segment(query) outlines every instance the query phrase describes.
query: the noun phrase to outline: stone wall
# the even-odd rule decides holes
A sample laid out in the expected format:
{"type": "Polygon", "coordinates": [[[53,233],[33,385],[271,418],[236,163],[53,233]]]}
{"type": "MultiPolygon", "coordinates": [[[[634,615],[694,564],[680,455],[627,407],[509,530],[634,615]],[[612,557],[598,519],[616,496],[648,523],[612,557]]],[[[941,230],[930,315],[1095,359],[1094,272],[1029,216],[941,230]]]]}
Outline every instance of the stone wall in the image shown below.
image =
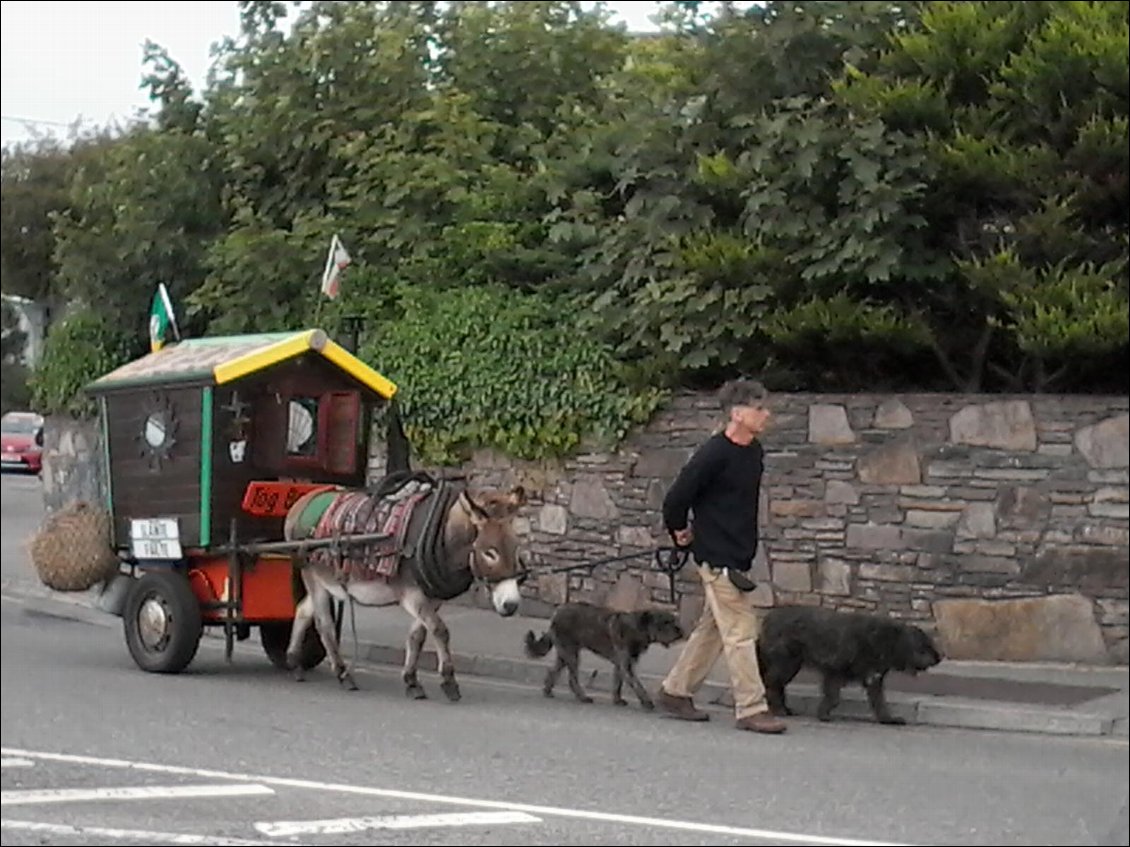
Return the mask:
{"type": "MultiPolygon", "coordinates": [[[[755,564],[760,606],[794,602],[879,611],[934,628],[952,658],[1127,662],[1130,513],[1127,397],[905,395],[780,395],[773,430],[766,435],[767,469],[761,507],[763,543],[755,564]]],[[[518,523],[532,564],[542,574],[525,585],[529,612],[546,613],[565,599],[588,599],[627,609],[648,604],[676,607],[688,623],[697,616],[703,599],[689,569],[680,574],[673,604],[667,577],[652,566],[649,551],[668,542],[658,514],[667,487],[689,454],[719,423],[712,398],[687,394],[676,399],[614,453],[588,452],[562,463],[522,463],[483,451],[462,469],[477,485],[526,485],[532,499],[518,523]],[[546,570],[638,552],[638,559],[565,574],[546,574],[546,570]]],[[[51,416],[45,427],[43,490],[48,511],[77,499],[105,502],[101,436],[97,422],[51,416]]]]}
{"type": "Polygon", "coordinates": [[[101,429],[97,420],[77,419],[66,416],[50,416],[45,419],[44,435],[43,471],[42,476],[44,504],[47,511],[52,512],[79,499],[100,505],[105,504],[107,481],[103,465],[103,446],[101,429]]]}
{"type": "MultiPolygon", "coordinates": [[[[777,396],[775,426],[765,437],[767,468],[761,508],[763,543],[755,565],[758,604],[804,603],[881,612],[935,629],[950,658],[1127,662],[1128,610],[1128,406],[1127,397],[905,395],[794,395],[777,396]]],[[[711,397],[681,395],[615,453],[589,452],[562,463],[521,463],[483,452],[461,469],[478,485],[526,484],[533,498],[520,525],[533,565],[543,573],[525,586],[531,608],[545,611],[567,599],[589,599],[628,609],[647,604],[676,607],[687,622],[696,618],[703,600],[689,568],[679,576],[675,603],[671,603],[667,577],[642,558],[569,574],[547,574],[543,571],[668,544],[658,513],[667,487],[694,447],[717,426],[718,417],[711,397]]]]}

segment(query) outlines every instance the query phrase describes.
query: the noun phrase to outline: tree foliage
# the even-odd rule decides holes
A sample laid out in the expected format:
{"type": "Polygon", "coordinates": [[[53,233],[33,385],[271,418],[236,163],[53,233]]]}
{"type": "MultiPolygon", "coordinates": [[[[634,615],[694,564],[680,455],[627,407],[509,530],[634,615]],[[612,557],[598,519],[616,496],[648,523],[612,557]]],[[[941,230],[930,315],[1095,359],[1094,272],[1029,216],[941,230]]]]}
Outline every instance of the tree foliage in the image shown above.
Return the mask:
{"type": "Polygon", "coordinates": [[[19,318],[15,308],[6,301],[0,301],[0,363],[0,414],[13,410],[27,410],[30,397],[27,369],[23,362],[23,356],[27,340],[25,333],[19,328],[19,318]]]}
{"type": "Polygon", "coordinates": [[[94,402],[81,391],[85,385],[143,353],[144,345],[136,333],[96,310],[84,309],[71,312],[57,324],[50,337],[41,361],[30,378],[33,406],[45,412],[83,417],[94,414],[94,402]]]}
{"type": "MultiPolygon", "coordinates": [[[[487,444],[525,456],[567,451],[588,435],[621,433],[654,398],[642,387],[707,386],[735,373],[760,372],[772,386],[799,390],[1126,391],[1128,245],[1128,42],[1125,4],[1096,2],[891,2],[839,0],[745,4],[663,3],[664,31],[644,36],[611,26],[602,6],[569,2],[399,2],[286,4],[241,2],[241,31],[219,47],[206,88],[194,93],[176,62],[159,45],[147,44],[144,80],[158,109],[151,124],[69,150],[4,151],[4,291],[79,301],[140,338],[152,287],[164,280],[194,333],[291,329],[359,314],[368,321],[368,356],[404,385],[409,428],[437,456],[487,444]],[[332,235],[339,235],[353,256],[339,301],[320,299],[317,283],[332,235]]],[[[73,380],[38,394],[47,405],[68,406],[73,380]]],[[[97,333],[59,336],[61,343],[110,343],[97,333]]]]}

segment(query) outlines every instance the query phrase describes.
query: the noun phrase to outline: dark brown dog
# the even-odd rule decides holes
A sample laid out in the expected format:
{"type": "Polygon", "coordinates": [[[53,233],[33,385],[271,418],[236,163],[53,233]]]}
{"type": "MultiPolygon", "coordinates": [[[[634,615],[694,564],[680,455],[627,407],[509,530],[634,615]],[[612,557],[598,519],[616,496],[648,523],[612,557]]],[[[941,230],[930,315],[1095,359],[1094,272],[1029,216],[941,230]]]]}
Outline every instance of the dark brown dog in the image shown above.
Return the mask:
{"type": "Polygon", "coordinates": [[[826,722],[838,704],[841,687],[848,682],[858,682],[864,687],[875,719],[884,724],[904,724],[905,720],[891,714],[885,698],[885,677],[891,670],[916,674],[937,665],[943,657],[930,636],[919,627],[880,615],[837,611],[819,607],[797,606],[772,608],[763,619],[757,647],[761,673],[771,711],[778,715],[792,714],[786,703],[785,688],[804,665],[814,668],[822,673],[822,697],[816,716],[826,722]]]}
{"type": "Polygon", "coordinates": [[[652,643],[659,643],[666,646],[685,638],[685,632],[674,615],[670,612],[655,610],[632,612],[618,612],[586,603],[568,603],[559,607],[551,619],[549,631],[538,637],[530,630],[525,637],[525,653],[531,658],[542,658],[556,647],[556,664],[548,671],[543,687],[544,695],[551,698],[561,670],[568,669],[570,687],[579,702],[589,703],[593,700],[585,692],[578,678],[580,649],[586,649],[612,662],[614,667],[613,702],[617,705],[627,705],[621,694],[625,678],[636,694],[643,709],[653,709],[655,705],[635,673],[636,662],[652,643]]]}

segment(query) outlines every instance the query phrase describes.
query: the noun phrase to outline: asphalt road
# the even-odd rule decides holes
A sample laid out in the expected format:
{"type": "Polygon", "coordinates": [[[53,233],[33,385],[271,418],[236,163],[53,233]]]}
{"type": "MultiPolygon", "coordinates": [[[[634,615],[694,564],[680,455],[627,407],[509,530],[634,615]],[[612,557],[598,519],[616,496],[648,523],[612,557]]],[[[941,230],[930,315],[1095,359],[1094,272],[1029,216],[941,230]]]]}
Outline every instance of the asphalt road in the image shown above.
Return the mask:
{"type": "MultiPolygon", "coordinates": [[[[118,620],[92,611],[79,621],[32,609],[6,596],[0,607],[0,690],[3,844],[818,844],[1126,844],[1127,742],[1073,738],[795,720],[784,737],[739,734],[719,712],[708,725],[687,724],[606,703],[582,706],[563,696],[548,702],[535,689],[462,677],[463,702],[407,701],[393,671],[358,673],[360,692],[343,692],[322,668],[301,685],[271,668],[254,639],[239,646],[232,666],[225,664],[218,640],[205,639],[194,665],[177,677],[144,674],[129,659],[118,620]]],[[[3,479],[3,568],[6,578],[26,573],[26,565],[7,560],[19,546],[21,503],[7,476],[3,479]]]]}
{"type": "Polygon", "coordinates": [[[20,472],[4,471],[0,479],[0,510],[2,514],[2,530],[0,534],[0,577],[5,583],[11,580],[32,579],[34,575],[27,561],[26,542],[39,526],[43,516],[42,484],[37,476],[20,472]]]}

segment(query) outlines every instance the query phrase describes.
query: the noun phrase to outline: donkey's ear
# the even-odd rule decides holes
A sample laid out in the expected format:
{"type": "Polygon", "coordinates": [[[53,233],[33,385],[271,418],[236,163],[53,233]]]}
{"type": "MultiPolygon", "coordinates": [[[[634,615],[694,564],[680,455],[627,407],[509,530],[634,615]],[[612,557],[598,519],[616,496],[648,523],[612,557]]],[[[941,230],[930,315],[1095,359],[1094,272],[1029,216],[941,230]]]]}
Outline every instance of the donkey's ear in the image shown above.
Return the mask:
{"type": "Polygon", "coordinates": [[[465,491],[461,492],[457,501],[460,506],[465,512],[475,526],[479,526],[489,518],[488,512],[481,506],[465,491]]]}
{"type": "Polygon", "coordinates": [[[508,498],[512,506],[516,509],[524,506],[528,502],[527,497],[527,492],[523,486],[518,485],[509,493],[508,498]]]}

